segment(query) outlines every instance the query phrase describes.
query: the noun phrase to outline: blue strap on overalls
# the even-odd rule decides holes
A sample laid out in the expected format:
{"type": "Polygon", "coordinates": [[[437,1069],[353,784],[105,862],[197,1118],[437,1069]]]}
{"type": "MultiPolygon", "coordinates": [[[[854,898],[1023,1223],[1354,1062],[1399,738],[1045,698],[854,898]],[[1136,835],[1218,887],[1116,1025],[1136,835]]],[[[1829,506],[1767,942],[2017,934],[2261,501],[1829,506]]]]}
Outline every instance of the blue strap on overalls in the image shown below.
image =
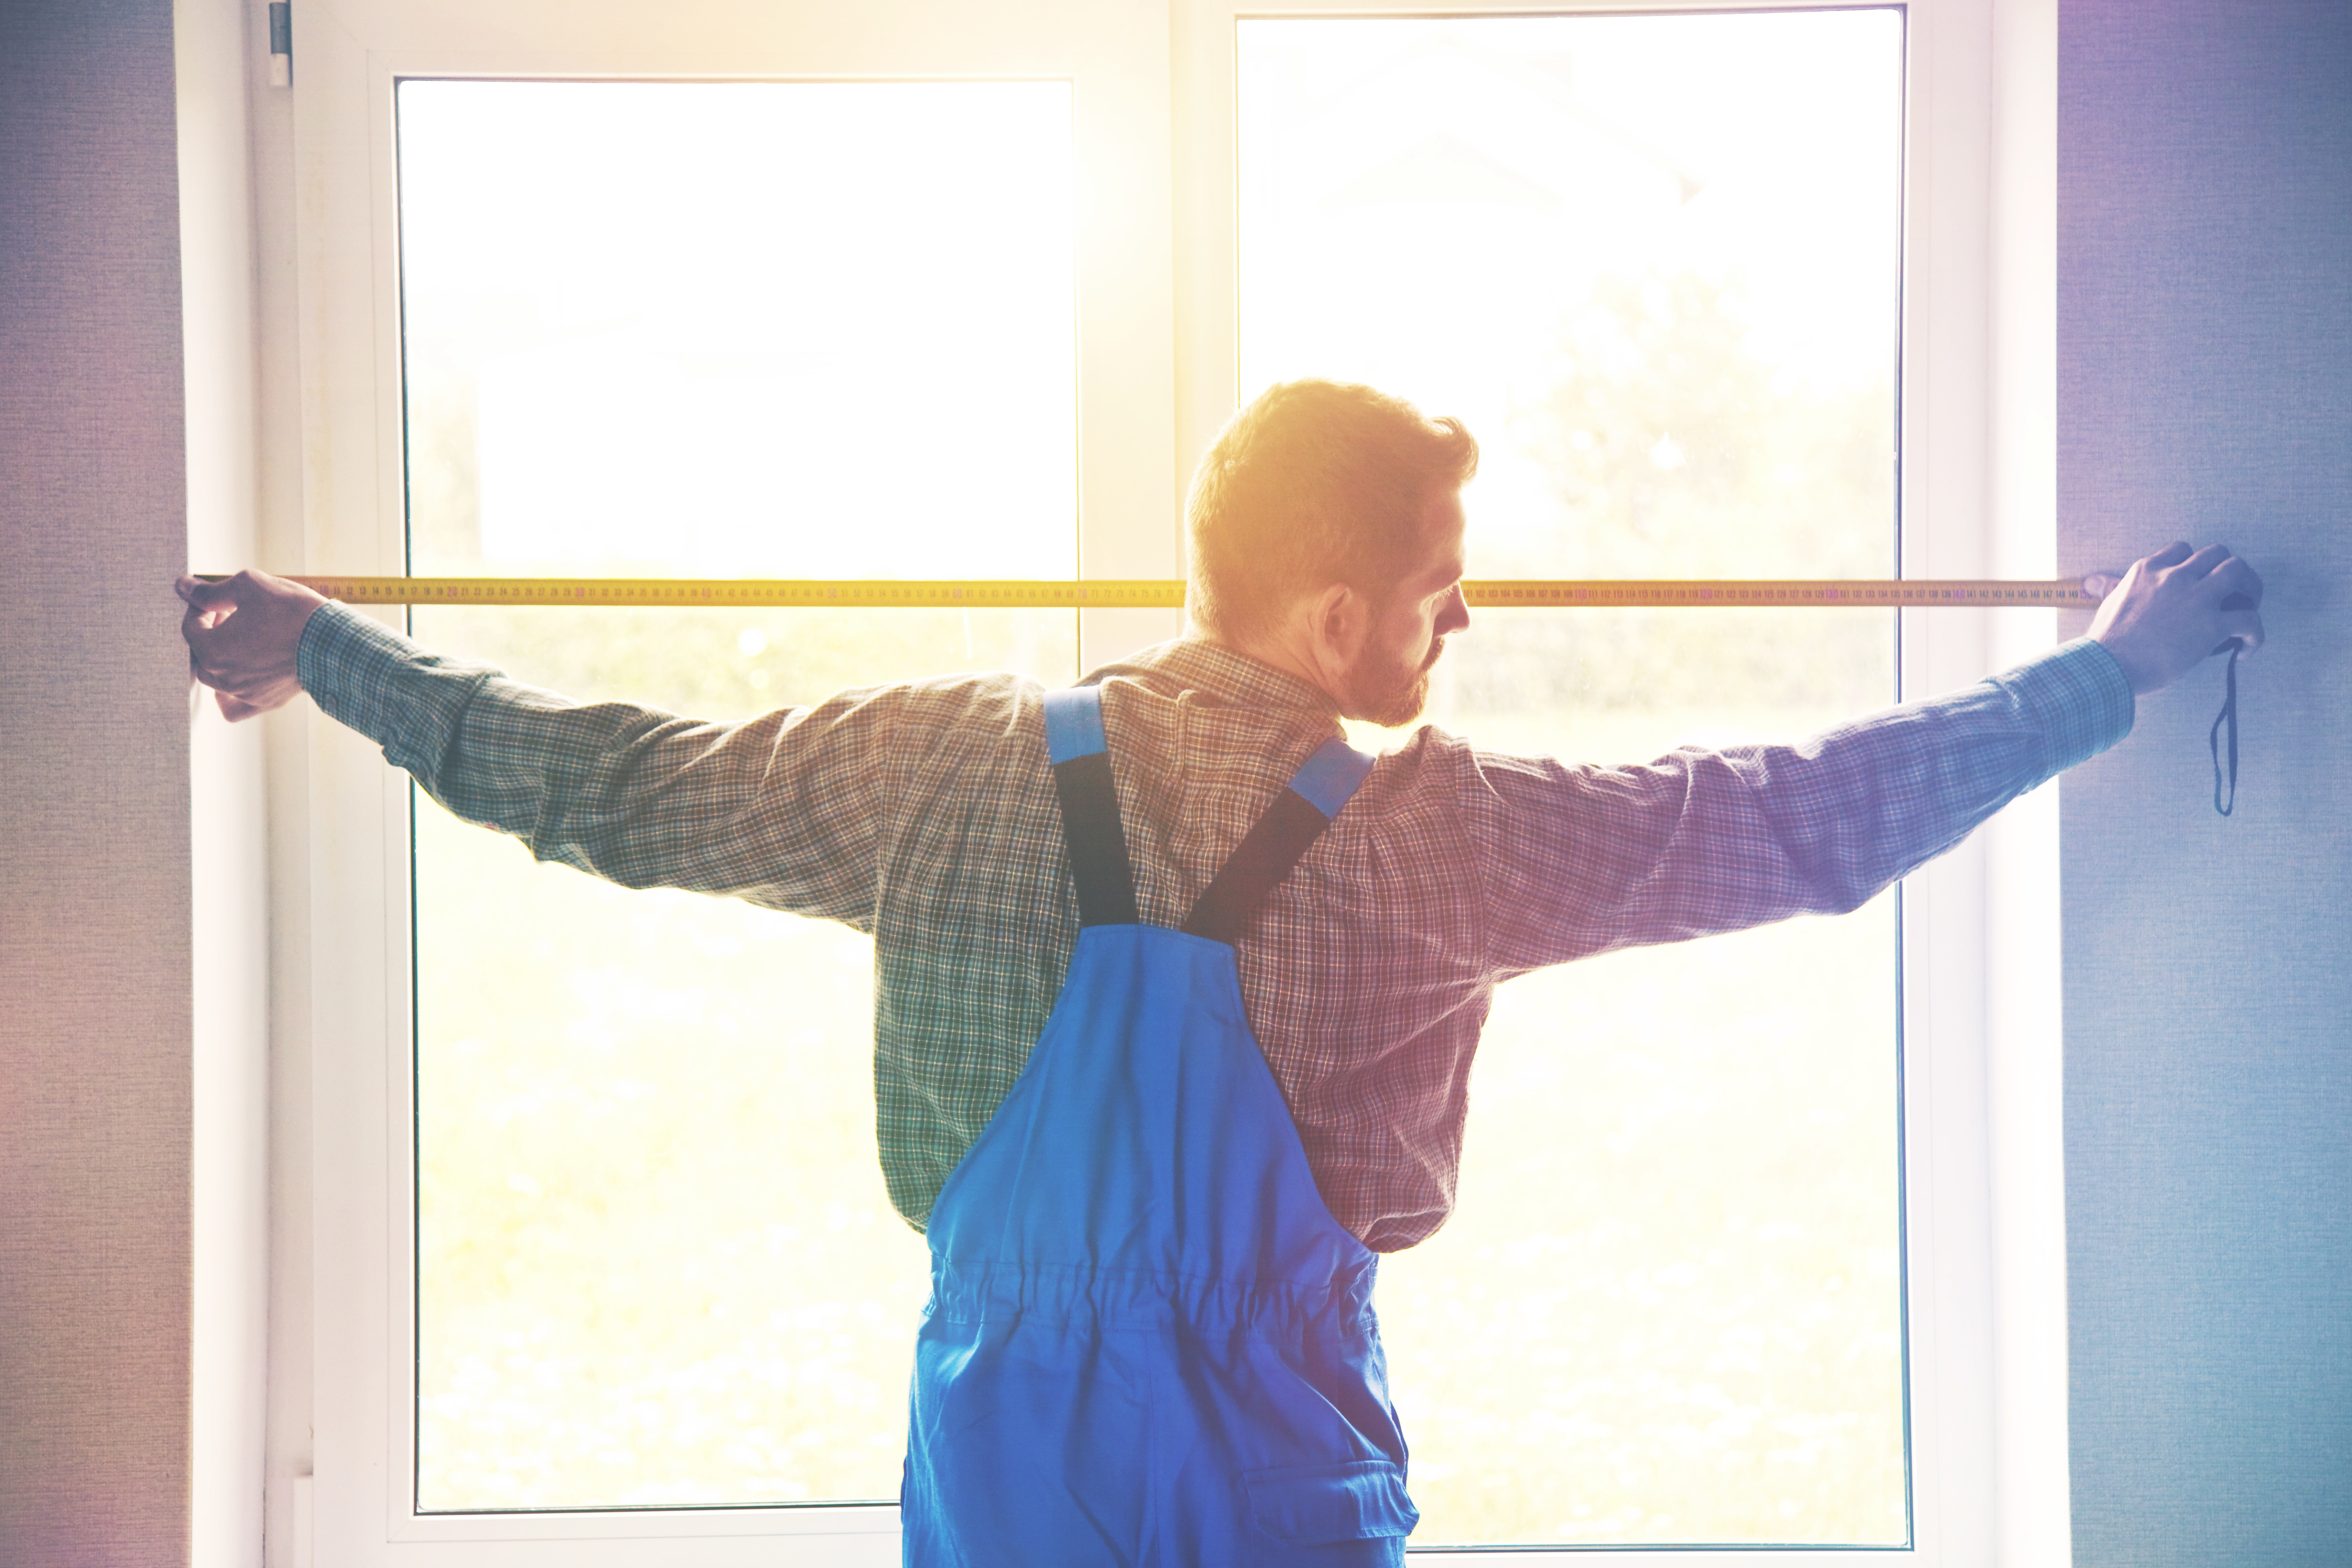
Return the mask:
{"type": "Polygon", "coordinates": [[[1062,993],[1020,1077],[944,1186],[929,1219],[933,1292],[918,1341],[902,1520],[908,1564],[1261,1568],[1399,1563],[1416,1515],[1405,1493],[1405,1447],[1387,1392],[1384,1360],[1370,1304],[1377,1259],[1324,1206],[1297,1132],[1244,1014],[1233,942],[1370,770],[1372,760],[1333,740],[1311,755],[1207,888],[1181,931],[1140,924],[1096,689],[1048,694],[1046,733],[1082,924],[1062,993]]]}

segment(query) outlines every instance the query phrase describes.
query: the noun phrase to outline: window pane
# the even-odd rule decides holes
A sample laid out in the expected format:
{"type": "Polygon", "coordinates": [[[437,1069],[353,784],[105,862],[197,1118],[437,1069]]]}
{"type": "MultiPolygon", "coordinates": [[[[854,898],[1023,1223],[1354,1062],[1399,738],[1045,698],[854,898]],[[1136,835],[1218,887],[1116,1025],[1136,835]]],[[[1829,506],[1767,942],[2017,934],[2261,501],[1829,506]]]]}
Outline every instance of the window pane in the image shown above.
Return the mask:
{"type": "Polygon", "coordinates": [[[412,437],[413,571],[654,571],[676,575],[1052,576],[1065,574],[1075,526],[1076,398],[1068,86],[1061,82],[715,84],[415,81],[399,87],[404,363],[412,437]]]}
{"type": "MultiPolygon", "coordinates": [[[[412,569],[426,573],[827,576],[1076,575],[1075,416],[1067,86],[1059,83],[680,84],[405,81],[399,92],[412,569]]],[[[844,929],[679,892],[628,892],[531,859],[521,846],[457,823],[419,793],[415,811],[418,1507],[434,1510],[897,1498],[911,1344],[927,1283],[924,1244],[889,1209],[875,1155],[869,940],[844,929]]],[[[1076,672],[1075,616],[1053,611],[505,609],[418,607],[412,626],[436,650],[493,660],[536,685],[719,719],[956,668],[1012,668],[1063,684],[1076,672]]]]}
{"type": "MultiPolygon", "coordinates": [[[[1898,11],[1619,16],[1244,20],[1239,25],[1241,395],[1296,374],[1361,379],[1467,421],[1485,450],[1469,501],[1473,576],[1890,576],[1896,558],[1895,463],[1903,37],[1898,11]]],[[[1380,1303],[1423,1516],[1414,1543],[1900,1543],[1908,1539],[1897,1111],[1898,950],[1892,895],[1855,915],[1601,959],[1514,982],[1499,993],[1475,1075],[1457,1215],[1436,1238],[1384,1262],[1380,1303]]],[[[1482,611],[1440,667],[1432,718],[1488,747],[1607,763],[1644,760],[1677,744],[1790,739],[1895,698],[1891,611],[1482,611]]]]}

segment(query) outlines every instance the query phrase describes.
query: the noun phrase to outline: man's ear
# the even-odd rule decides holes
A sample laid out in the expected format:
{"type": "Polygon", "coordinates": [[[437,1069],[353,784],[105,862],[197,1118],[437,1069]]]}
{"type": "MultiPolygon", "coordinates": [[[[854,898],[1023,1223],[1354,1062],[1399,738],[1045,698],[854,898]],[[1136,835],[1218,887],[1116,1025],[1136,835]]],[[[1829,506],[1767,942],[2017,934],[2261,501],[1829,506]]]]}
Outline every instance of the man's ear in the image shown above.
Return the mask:
{"type": "Polygon", "coordinates": [[[1340,676],[1352,669],[1364,647],[1370,628],[1368,603],[1363,596],[1344,584],[1330,584],[1308,603],[1308,626],[1315,656],[1328,675],[1340,676]]]}

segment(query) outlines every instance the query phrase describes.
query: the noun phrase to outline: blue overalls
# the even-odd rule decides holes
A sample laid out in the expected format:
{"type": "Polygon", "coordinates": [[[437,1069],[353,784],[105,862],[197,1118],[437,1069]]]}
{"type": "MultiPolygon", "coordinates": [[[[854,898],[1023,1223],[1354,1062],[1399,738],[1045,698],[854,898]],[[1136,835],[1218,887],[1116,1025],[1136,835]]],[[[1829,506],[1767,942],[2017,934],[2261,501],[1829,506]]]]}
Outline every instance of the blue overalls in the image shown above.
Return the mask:
{"type": "Polygon", "coordinates": [[[1139,924],[1096,689],[1049,693],[1046,734],[1079,900],[1081,931],[1064,988],[1019,1079],[944,1186],[929,1221],[933,1290],[918,1342],[902,1515],[906,1562],[919,1568],[1400,1564],[1417,1514],[1405,1494],[1406,1447],[1387,1393],[1385,1363],[1370,1303],[1377,1259],[1323,1205],[1294,1123],[1244,1016],[1234,949],[1253,912],[1360,784],[1372,761],[1334,739],[1312,755],[1219,873],[1181,931],[1139,924]]]}

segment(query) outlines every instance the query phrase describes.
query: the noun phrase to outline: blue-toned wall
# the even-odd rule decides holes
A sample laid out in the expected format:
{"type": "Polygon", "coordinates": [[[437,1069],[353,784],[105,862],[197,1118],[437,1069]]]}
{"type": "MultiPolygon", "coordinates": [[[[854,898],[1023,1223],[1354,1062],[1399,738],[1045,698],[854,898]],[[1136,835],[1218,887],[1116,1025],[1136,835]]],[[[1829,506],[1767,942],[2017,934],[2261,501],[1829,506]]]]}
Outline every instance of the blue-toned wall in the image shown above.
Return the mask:
{"type": "Polygon", "coordinates": [[[2067,779],[2063,795],[2072,1476],[2075,1560],[2083,1564],[2352,1563],[2352,6],[2342,0],[2064,0],[2061,13],[2059,110],[2059,527],[2063,571],[2120,563],[2176,537],[2231,543],[2264,573],[2269,647],[2242,669],[2245,761],[2236,817],[2221,821],[2210,805],[2205,733],[2221,695],[2219,662],[2142,705],[2134,740],[2067,779]]]}

